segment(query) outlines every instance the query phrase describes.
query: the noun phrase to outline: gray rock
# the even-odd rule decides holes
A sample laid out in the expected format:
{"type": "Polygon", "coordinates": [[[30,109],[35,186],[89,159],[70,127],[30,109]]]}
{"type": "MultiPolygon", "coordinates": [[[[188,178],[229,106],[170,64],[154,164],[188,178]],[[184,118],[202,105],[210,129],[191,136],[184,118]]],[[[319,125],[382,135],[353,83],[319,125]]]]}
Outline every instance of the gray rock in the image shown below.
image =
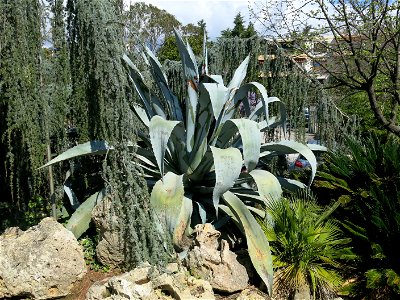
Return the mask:
{"type": "Polygon", "coordinates": [[[0,236],[0,298],[15,296],[23,296],[36,299],[52,299],[68,295],[76,282],[83,278],[87,271],[82,250],[79,244],[72,233],[66,229],[52,218],[45,218],[36,226],[31,227],[27,231],[23,231],[17,228],[10,228],[0,236]]]}
{"type": "Polygon", "coordinates": [[[249,278],[246,268],[238,262],[236,254],[229,250],[229,246],[227,241],[223,240],[219,243],[220,232],[214,229],[213,224],[200,224],[195,227],[193,243],[183,261],[183,263],[188,269],[193,276],[204,279],[209,281],[214,289],[223,292],[231,293],[243,290],[247,287],[249,278]]]}
{"type": "Polygon", "coordinates": [[[96,255],[98,259],[102,264],[115,268],[122,267],[125,261],[124,242],[122,238],[120,224],[124,224],[115,213],[111,197],[107,196],[100,203],[96,205],[92,212],[92,220],[99,232],[100,239],[96,249],[96,255]]]}
{"type": "Polygon", "coordinates": [[[163,300],[172,299],[199,300],[197,299],[210,300],[215,299],[210,283],[201,279],[197,279],[189,275],[186,269],[179,268],[177,269],[175,264],[169,266],[161,273],[158,269],[146,264],[126,273],[111,278],[106,282],[97,282],[87,291],[86,300],[120,300],[124,299],[137,300],[153,300],[158,299],[163,300]]]}

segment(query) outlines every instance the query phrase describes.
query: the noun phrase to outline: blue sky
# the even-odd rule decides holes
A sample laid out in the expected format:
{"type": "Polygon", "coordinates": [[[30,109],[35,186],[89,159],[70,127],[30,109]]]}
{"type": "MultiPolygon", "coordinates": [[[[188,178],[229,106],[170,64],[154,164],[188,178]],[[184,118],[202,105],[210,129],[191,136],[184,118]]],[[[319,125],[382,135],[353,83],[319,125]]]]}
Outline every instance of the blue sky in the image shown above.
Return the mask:
{"type": "MultiPolygon", "coordinates": [[[[175,16],[182,24],[192,23],[196,24],[199,20],[203,19],[206,23],[209,34],[209,38],[214,39],[219,36],[221,31],[227,28],[233,28],[233,20],[236,14],[240,12],[245,19],[247,24],[249,17],[248,0],[199,0],[172,0],[174,1],[166,0],[144,0],[143,2],[150,3],[162,9],[164,9],[175,16]]],[[[140,1],[129,0],[125,0],[127,3],[132,2],[138,2],[140,1]]]]}

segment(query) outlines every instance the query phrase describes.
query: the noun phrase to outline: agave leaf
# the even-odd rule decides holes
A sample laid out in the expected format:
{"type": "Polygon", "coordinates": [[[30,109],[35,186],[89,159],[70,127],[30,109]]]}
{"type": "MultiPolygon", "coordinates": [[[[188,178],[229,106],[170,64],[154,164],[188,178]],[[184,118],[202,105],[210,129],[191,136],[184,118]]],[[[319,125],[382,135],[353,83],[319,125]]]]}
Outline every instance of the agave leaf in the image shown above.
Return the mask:
{"type": "Polygon", "coordinates": [[[265,204],[270,199],[279,199],[282,194],[282,189],[280,184],[277,178],[271,173],[267,171],[263,170],[255,169],[249,173],[253,178],[257,186],[259,195],[264,198],[265,204]]]}
{"type": "Polygon", "coordinates": [[[218,206],[220,197],[228,190],[234,185],[235,180],[239,177],[242,165],[242,159],[240,151],[238,149],[234,148],[221,149],[211,146],[211,150],[213,155],[214,161],[215,171],[216,177],[216,181],[213,193],[213,203],[217,213],[218,206]]]}
{"type": "Polygon", "coordinates": [[[261,146],[261,151],[273,151],[280,154],[284,154],[299,153],[303,155],[309,162],[311,166],[312,173],[308,185],[310,186],[315,176],[317,168],[317,164],[316,159],[314,154],[308,146],[304,144],[298,142],[285,140],[275,143],[268,143],[261,146]]]}
{"type": "Polygon", "coordinates": [[[173,234],[173,241],[175,245],[181,245],[182,240],[185,235],[189,235],[191,234],[190,229],[190,222],[193,211],[193,204],[192,200],[184,196],[182,200],[181,209],[179,216],[178,216],[173,234]]]}
{"type": "Polygon", "coordinates": [[[270,296],[272,292],[273,272],[273,263],[270,249],[268,241],[263,231],[253,216],[241,200],[228,190],[223,196],[224,201],[226,202],[241,224],[245,234],[249,253],[252,263],[257,272],[267,287],[270,296]]]}
{"type": "Polygon", "coordinates": [[[201,75],[207,75],[208,73],[208,56],[207,43],[207,39],[206,30],[204,30],[203,35],[203,62],[201,75]]]}
{"type": "Polygon", "coordinates": [[[209,95],[205,88],[203,84],[200,87],[200,96],[198,100],[199,104],[198,116],[195,128],[194,149],[191,153],[188,161],[189,165],[189,174],[193,173],[202,161],[205,154],[207,150],[207,136],[209,132],[213,116],[213,111],[212,106],[209,95]]]}
{"type": "Polygon", "coordinates": [[[159,116],[155,116],[151,119],[149,128],[150,134],[150,138],[153,149],[158,166],[162,177],[164,176],[164,159],[168,141],[174,129],[181,122],[177,121],[165,120],[159,116]]]}
{"type": "Polygon", "coordinates": [[[264,120],[259,124],[261,132],[262,131],[263,131],[273,128],[277,127],[279,125],[283,126],[285,129],[286,119],[286,109],[285,105],[281,102],[279,98],[275,97],[269,97],[267,102],[268,104],[276,102],[279,104],[280,113],[280,117],[275,116],[269,117],[264,120]]]}
{"type": "Polygon", "coordinates": [[[100,155],[105,154],[109,151],[114,150],[114,148],[109,146],[106,141],[92,141],[81,144],[67,150],[39,168],[41,169],[62,161],[77,157],[89,155],[100,155]]]}
{"type": "MultiPolygon", "coordinates": [[[[148,119],[155,115],[153,110],[152,110],[150,102],[151,94],[148,88],[144,82],[144,79],[142,75],[134,63],[130,60],[128,56],[124,54],[123,59],[129,68],[130,72],[129,80],[130,78],[130,80],[133,84],[145,108],[145,111],[148,119]]],[[[132,110],[135,108],[131,106],[132,110]]]]}
{"type": "Polygon", "coordinates": [[[220,84],[216,83],[204,83],[203,85],[207,92],[208,92],[210,101],[212,105],[213,115],[215,119],[219,119],[218,118],[225,104],[225,98],[227,94],[228,90],[226,87],[220,84]]]}
{"type": "Polygon", "coordinates": [[[202,224],[205,224],[207,220],[206,217],[207,213],[206,212],[205,206],[198,202],[195,202],[197,206],[200,219],[202,224]]]}
{"type": "Polygon", "coordinates": [[[186,217],[188,216],[190,209],[184,196],[183,175],[177,175],[169,171],[163,178],[163,179],[156,182],[151,193],[150,202],[159,220],[165,224],[169,232],[173,237],[175,242],[179,244],[179,235],[182,233],[183,227],[186,231],[185,222],[189,220],[186,217]]]}
{"type": "MultiPolygon", "coordinates": [[[[203,180],[205,175],[210,172],[214,164],[213,153],[209,150],[207,150],[201,157],[200,163],[197,166],[193,171],[188,174],[188,177],[194,182],[203,180]]],[[[200,152],[201,151],[197,152],[200,153],[200,152]]]]}
{"type": "Polygon", "coordinates": [[[262,136],[260,130],[259,132],[258,124],[254,121],[246,119],[232,119],[227,121],[227,123],[233,123],[239,131],[241,137],[243,148],[243,156],[245,165],[248,171],[253,170],[257,165],[260,153],[260,149],[262,136]]]}
{"type": "Polygon", "coordinates": [[[150,122],[150,121],[146,112],[146,110],[141,107],[137,105],[132,105],[134,111],[136,115],[148,129],[150,122]]]}
{"type": "Polygon", "coordinates": [[[72,232],[77,239],[88,229],[90,224],[92,211],[95,206],[102,201],[105,195],[105,189],[102,190],[92,195],[84,201],[72,215],[66,224],[66,228],[72,232]]]}
{"type": "Polygon", "coordinates": [[[179,33],[175,30],[174,29],[177,44],[181,59],[185,77],[186,81],[193,81],[198,80],[199,77],[197,68],[197,64],[196,62],[192,60],[192,57],[189,52],[179,33]]]}
{"type": "Polygon", "coordinates": [[[227,88],[230,90],[238,88],[241,84],[245,77],[247,73],[247,69],[249,61],[249,56],[247,56],[235,71],[235,72],[227,88]]]}
{"type": "Polygon", "coordinates": [[[281,177],[278,177],[279,182],[283,188],[291,192],[295,192],[299,190],[299,189],[303,189],[307,187],[305,184],[299,181],[292,179],[285,178],[281,177]]]}
{"type": "Polygon", "coordinates": [[[225,214],[229,216],[242,231],[244,231],[241,224],[237,218],[237,217],[228,206],[221,204],[219,204],[218,208],[222,210],[225,214]]]}
{"type": "Polygon", "coordinates": [[[146,52],[149,58],[150,66],[151,64],[151,70],[156,83],[160,89],[163,95],[166,100],[166,104],[168,105],[171,115],[174,120],[183,121],[183,117],[179,102],[176,96],[172,92],[169,87],[167,77],[162,70],[161,64],[149,48],[145,47],[146,52]]]}
{"type": "Polygon", "coordinates": [[[186,149],[189,153],[193,151],[192,150],[194,145],[195,132],[196,118],[198,99],[198,96],[196,91],[194,87],[192,86],[191,82],[188,82],[188,96],[186,102],[186,149]]]}
{"type": "Polygon", "coordinates": [[[66,173],[66,177],[64,181],[63,187],[64,191],[69,199],[70,201],[71,207],[75,210],[79,207],[81,203],[79,201],[76,195],[72,189],[72,186],[70,178],[71,172],[68,170],[66,173]]]}

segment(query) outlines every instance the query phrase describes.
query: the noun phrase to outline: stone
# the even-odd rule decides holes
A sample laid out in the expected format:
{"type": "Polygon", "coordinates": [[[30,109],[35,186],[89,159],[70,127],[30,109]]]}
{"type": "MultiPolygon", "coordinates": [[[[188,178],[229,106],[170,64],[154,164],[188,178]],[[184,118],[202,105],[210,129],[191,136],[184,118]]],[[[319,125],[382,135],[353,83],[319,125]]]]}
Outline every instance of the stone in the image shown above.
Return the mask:
{"type": "Polygon", "coordinates": [[[38,299],[52,299],[66,296],[71,292],[73,285],[79,281],[86,274],[87,270],[82,249],[73,234],[62,225],[52,218],[45,218],[37,225],[32,227],[25,231],[15,228],[11,228],[5,231],[0,237],[0,298],[11,297],[24,297],[38,299]]]}
{"type": "Polygon", "coordinates": [[[205,225],[200,224],[195,227],[193,244],[189,248],[187,255],[183,260],[183,263],[194,277],[201,278],[210,282],[214,290],[226,293],[232,293],[240,291],[247,287],[249,279],[246,268],[238,262],[236,254],[230,251],[227,240],[219,240],[221,233],[214,229],[213,225],[207,223],[205,225]]]}
{"type": "Polygon", "coordinates": [[[97,259],[103,264],[115,268],[123,267],[125,260],[124,242],[122,237],[120,225],[124,223],[115,213],[113,206],[113,202],[111,196],[106,196],[100,203],[95,206],[92,212],[92,221],[94,222],[95,226],[99,233],[99,242],[96,248],[96,253],[97,259]]]}
{"type": "Polygon", "coordinates": [[[176,269],[176,264],[168,265],[165,270],[173,269],[173,271],[162,272],[156,268],[148,265],[144,265],[136,268],[130,272],[110,278],[105,282],[97,282],[87,291],[86,300],[117,300],[121,299],[140,300],[165,300],[169,299],[206,300],[210,300],[215,299],[212,288],[209,282],[199,279],[194,278],[188,274],[187,270],[180,268],[176,269]]]}
{"type": "Polygon", "coordinates": [[[242,291],[238,297],[237,296],[236,300],[263,300],[270,299],[270,297],[266,294],[256,289],[252,288],[246,288],[246,289],[242,291]]]}

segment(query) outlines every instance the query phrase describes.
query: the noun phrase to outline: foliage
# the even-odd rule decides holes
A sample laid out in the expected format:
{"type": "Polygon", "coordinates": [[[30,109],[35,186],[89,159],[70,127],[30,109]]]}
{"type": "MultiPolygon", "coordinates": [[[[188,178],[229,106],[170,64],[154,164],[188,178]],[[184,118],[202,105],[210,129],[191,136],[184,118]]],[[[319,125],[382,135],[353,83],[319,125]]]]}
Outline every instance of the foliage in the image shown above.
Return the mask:
{"type": "MultiPolygon", "coordinates": [[[[384,139],[373,134],[361,142],[357,142],[347,137],[348,152],[333,152],[327,158],[326,163],[318,174],[315,184],[319,194],[324,195],[326,200],[336,199],[342,204],[337,213],[343,225],[351,234],[353,238],[354,251],[361,257],[357,267],[360,273],[354,293],[370,293],[376,296],[384,291],[389,294],[398,291],[398,287],[393,284],[399,281],[371,280],[371,276],[377,272],[388,273],[384,270],[392,270],[394,274],[400,274],[399,256],[397,251],[392,244],[393,240],[397,240],[400,235],[400,144],[398,139],[392,135],[384,139]]],[[[382,280],[387,275],[382,275],[382,280]]]]}
{"type": "Polygon", "coordinates": [[[295,194],[279,201],[272,201],[267,204],[266,211],[266,217],[258,220],[270,243],[275,271],[274,290],[279,291],[288,291],[289,297],[294,298],[296,293],[304,289],[313,295],[311,299],[328,299],[340,290],[343,280],[342,276],[346,261],[355,258],[349,247],[350,239],[345,238],[338,225],[329,215],[336,207],[321,208],[317,204],[314,197],[304,192],[295,194]]]}
{"type": "Polygon", "coordinates": [[[88,265],[89,266],[91,270],[98,271],[107,272],[111,269],[110,268],[109,266],[103,265],[97,260],[96,255],[96,246],[98,242],[98,235],[96,235],[95,238],[89,237],[91,236],[86,236],[80,239],[79,242],[83,249],[84,257],[87,266],[88,265]]]}
{"type": "MultiPolygon", "coordinates": [[[[193,52],[196,56],[200,56],[202,54],[203,44],[203,40],[205,36],[205,29],[206,25],[202,19],[195,25],[190,23],[186,25],[181,27],[182,37],[185,38],[192,47],[193,52]]],[[[175,41],[175,36],[171,35],[166,38],[164,43],[157,52],[157,56],[161,63],[167,60],[172,60],[176,61],[180,60],[179,51],[175,41]]]]}
{"type": "Polygon", "coordinates": [[[319,0],[294,2],[283,0],[280,8],[267,3],[262,5],[259,16],[272,35],[277,35],[282,39],[293,43],[294,47],[307,56],[314,64],[318,64],[330,78],[329,88],[345,87],[362,92],[367,96],[370,108],[376,120],[381,128],[400,136],[400,97],[398,89],[400,78],[400,64],[398,63],[400,55],[400,21],[399,17],[400,9],[399,1],[384,0],[330,1],[323,1],[319,0]],[[320,55],[314,49],[314,45],[323,45],[325,55],[320,55]],[[317,25],[310,27],[311,22],[317,25]],[[303,29],[305,34],[299,34],[303,29]]]}
{"type": "MultiPolygon", "coordinates": [[[[50,142],[49,137],[60,125],[49,106],[50,101],[49,94],[54,90],[52,85],[47,85],[48,80],[51,76],[47,51],[42,48],[43,33],[42,20],[46,8],[38,1],[23,1],[0,1],[0,17],[2,21],[0,27],[0,159],[2,163],[0,169],[0,193],[8,211],[4,218],[9,218],[9,224],[18,225],[26,218],[32,220],[32,209],[28,206],[35,206],[34,201],[38,201],[37,205],[42,206],[41,200],[48,194],[48,187],[44,174],[34,171],[43,163],[46,144],[50,142]]],[[[58,96],[51,99],[54,108],[60,104],[58,96]]]]}
{"type": "Polygon", "coordinates": [[[226,29],[221,32],[221,38],[231,38],[235,37],[242,38],[250,38],[256,35],[257,35],[254,26],[252,22],[249,22],[249,23],[246,29],[244,25],[244,21],[243,17],[240,12],[235,16],[234,21],[233,20],[234,25],[233,29],[226,29]]]}
{"type": "Polygon", "coordinates": [[[128,43],[130,50],[134,50],[134,48],[143,44],[147,46],[154,51],[157,51],[166,41],[169,36],[173,35],[173,29],[181,26],[181,23],[171,14],[151,4],[147,4],[143,2],[135,2],[134,4],[129,6],[129,10],[125,14],[125,19],[127,31],[127,35],[126,39],[128,43]]]}
{"type": "Polygon", "coordinates": [[[90,204],[91,195],[105,188],[106,194],[112,197],[113,210],[107,217],[111,218],[112,214],[116,215],[120,223],[111,222],[124,242],[123,248],[125,260],[124,267],[129,268],[140,262],[147,261],[161,265],[167,258],[162,238],[156,230],[149,208],[149,198],[145,182],[139,175],[140,170],[129,161],[131,155],[128,151],[126,140],[135,141],[135,130],[138,130],[138,122],[129,110],[128,103],[131,99],[127,90],[127,80],[122,61],[114,57],[121,57],[124,50],[124,29],[119,22],[122,18],[122,1],[108,1],[68,0],[67,5],[67,20],[72,86],[70,122],[78,134],[77,141],[91,139],[106,139],[119,150],[104,157],[105,152],[101,152],[102,156],[91,158],[87,157],[72,161],[63,168],[68,167],[72,179],[76,179],[64,185],[64,190],[77,192],[75,183],[81,184],[82,193],[75,193],[79,201],[86,199],[67,224],[70,229],[78,229],[74,234],[79,235],[88,227],[91,209],[97,201],[96,199],[90,204]],[[76,215],[76,223],[72,221],[76,215]]]}

